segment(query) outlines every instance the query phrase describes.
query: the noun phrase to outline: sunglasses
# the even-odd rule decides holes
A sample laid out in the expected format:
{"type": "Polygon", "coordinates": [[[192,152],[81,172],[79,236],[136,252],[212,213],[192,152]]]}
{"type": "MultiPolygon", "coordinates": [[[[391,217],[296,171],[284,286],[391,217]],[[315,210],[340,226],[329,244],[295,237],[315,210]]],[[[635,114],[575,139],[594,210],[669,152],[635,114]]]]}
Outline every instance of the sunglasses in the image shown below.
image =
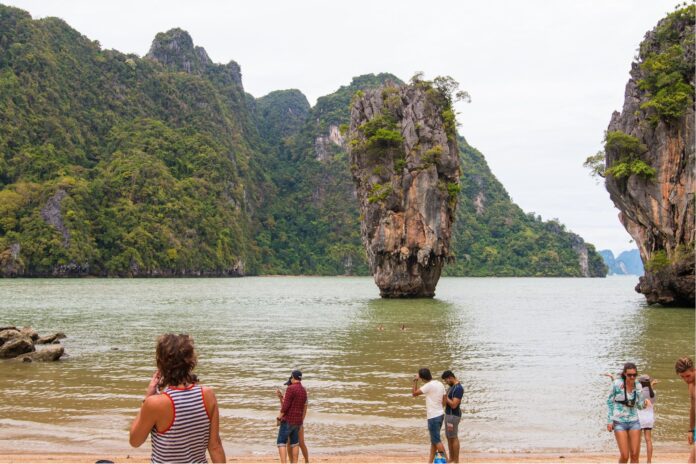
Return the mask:
{"type": "Polygon", "coordinates": [[[626,374],[626,377],[630,377],[634,378],[637,377],[637,374],[626,374]]]}

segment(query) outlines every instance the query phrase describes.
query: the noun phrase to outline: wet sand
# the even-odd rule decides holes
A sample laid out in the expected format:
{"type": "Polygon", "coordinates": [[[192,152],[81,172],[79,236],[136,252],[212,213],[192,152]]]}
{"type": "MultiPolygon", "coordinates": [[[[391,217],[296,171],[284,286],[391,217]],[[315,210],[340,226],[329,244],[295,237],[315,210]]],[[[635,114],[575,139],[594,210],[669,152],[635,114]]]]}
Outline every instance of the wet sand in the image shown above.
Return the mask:
{"type": "MultiPolygon", "coordinates": [[[[571,463],[603,463],[616,462],[618,458],[618,453],[585,453],[572,452],[568,453],[463,453],[460,457],[460,463],[511,463],[515,462],[534,463],[566,462],[571,463]]],[[[38,454],[18,452],[0,456],[0,463],[4,464],[15,463],[19,464],[32,463],[94,463],[102,458],[116,463],[140,464],[149,462],[149,454],[140,452],[125,455],[63,454],[38,454]]],[[[427,462],[427,455],[401,454],[388,453],[384,454],[322,454],[310,455],[311,462],[344,463],[398,463],[427,462]]],[[[685,447],[684,452],[676,452],[672,451],[665,453],[656,452],[653,457],[653,462],[666,463],[682,463],[687,461],[689,449],[685,447]]],[[[279,462],[277,455],[269,454],[265,455],[241,456],[229,456],[227,462],[239,463],[250,462],[279,462]]],[[[646,456],[641,456],[643,463],[646,456]]]]}

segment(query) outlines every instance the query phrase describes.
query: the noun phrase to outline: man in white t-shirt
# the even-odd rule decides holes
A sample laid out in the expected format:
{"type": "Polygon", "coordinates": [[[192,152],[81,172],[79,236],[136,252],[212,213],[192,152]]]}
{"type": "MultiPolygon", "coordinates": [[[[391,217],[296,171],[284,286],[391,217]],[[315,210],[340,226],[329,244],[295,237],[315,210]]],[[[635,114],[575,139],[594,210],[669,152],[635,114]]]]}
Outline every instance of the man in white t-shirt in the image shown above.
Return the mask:
{"type": "Polygon", "coordinates": [[[413,379],[412,392],[413,397],[424,395],[426,399],[426,405],[427,421],[431,444],[429,462],[433,463],[436,451],[442,453],[447,460],[446,452],[440,436],[440,433],[444,419],[444,407],[446,399],[444,385],[440,382],[432,379],[431,371],[427,368],[421,368],[417,376],[413,379]],[[426,382],[419,390],[418,386],[419,380],[426,382]]]}

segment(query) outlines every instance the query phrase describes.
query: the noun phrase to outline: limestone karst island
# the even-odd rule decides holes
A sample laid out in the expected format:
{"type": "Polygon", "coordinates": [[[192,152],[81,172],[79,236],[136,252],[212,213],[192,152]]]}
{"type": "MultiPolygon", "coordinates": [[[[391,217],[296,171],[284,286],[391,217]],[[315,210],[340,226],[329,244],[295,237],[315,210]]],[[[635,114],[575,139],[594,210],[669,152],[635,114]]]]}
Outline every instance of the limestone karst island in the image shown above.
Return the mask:
{"type": "Polygon", "coordinates": [[[661,0],[616,0],[612,2],[428,2],[386,0],[369,4],[293,2],[168,2],[166,10],[152,2],[0,0],[0,179],[0,462],[116,463],[181,462],[694,462],[696,418],[695,123],[696,3],[661,0]]]}

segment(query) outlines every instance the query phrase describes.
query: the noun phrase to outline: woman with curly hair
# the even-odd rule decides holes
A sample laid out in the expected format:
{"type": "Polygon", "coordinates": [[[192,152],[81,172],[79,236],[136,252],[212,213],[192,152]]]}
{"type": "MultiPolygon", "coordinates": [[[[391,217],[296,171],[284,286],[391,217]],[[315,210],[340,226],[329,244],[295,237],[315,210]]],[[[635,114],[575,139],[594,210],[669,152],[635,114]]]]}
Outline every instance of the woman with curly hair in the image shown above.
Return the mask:
{"type": "Polygon", "coordinates": [[[206,463],[206,448],[214,464],[227,461],[219,433],[219,408],[212,388],[199,386],[197,376],[192,372],[198,362],[191,337],[187,335],[164,334],[158,338],[156,352],[157,369],[148,386],[141,408],[130,429],[130,444],[134,447],[140,447],[150,434],[152,445],[152,463],[175,462],[206,463]]]}

